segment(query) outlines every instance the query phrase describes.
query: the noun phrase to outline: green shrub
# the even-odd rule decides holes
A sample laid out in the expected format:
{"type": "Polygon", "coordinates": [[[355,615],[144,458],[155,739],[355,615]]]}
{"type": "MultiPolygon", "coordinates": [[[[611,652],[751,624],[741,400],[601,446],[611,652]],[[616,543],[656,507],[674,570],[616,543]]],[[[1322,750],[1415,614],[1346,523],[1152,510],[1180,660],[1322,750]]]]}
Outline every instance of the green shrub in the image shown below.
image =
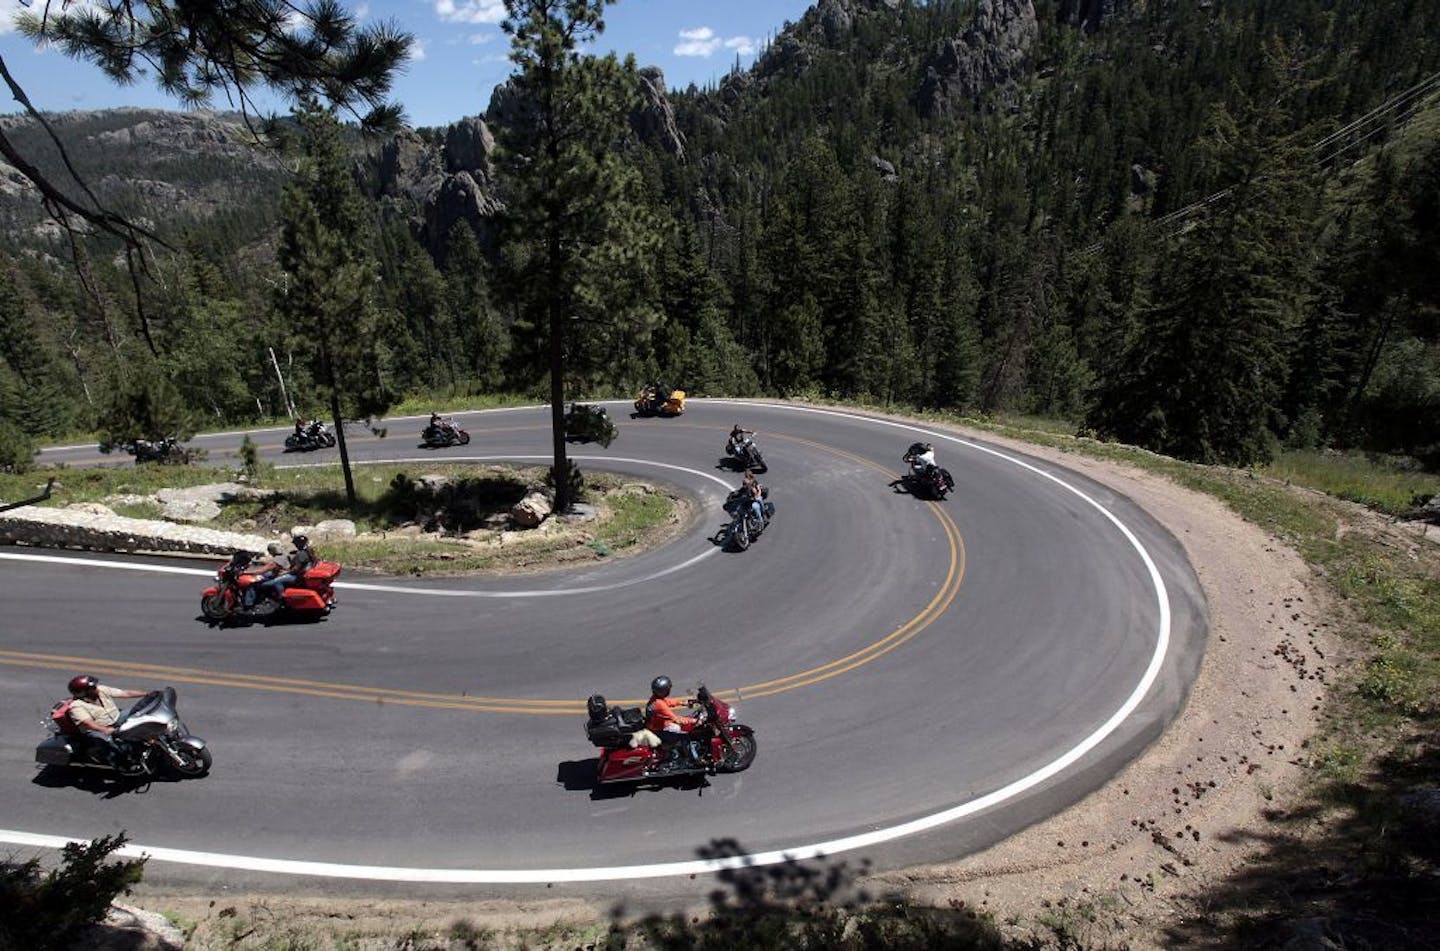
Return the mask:
{"type": "Polygon", "coordinates": [[[71,946],[82,929],[103,920],[114,897],[127,892],[142,879],[145,858],[111,863],[105,860],[128,841],[124,833],[100,837],[87,844],[69,843],[63,847],[61,866],[42,874],[38,858],[21,863],[0,861],[0,948],[59,949],[71,946]]]}
{"type": "Polygon", "coordinates": [[[32,465],[35,449],[32,438],[21,430],[8,422],[0,420],[0,472],[21,473],[28,471],[32,465]]]}

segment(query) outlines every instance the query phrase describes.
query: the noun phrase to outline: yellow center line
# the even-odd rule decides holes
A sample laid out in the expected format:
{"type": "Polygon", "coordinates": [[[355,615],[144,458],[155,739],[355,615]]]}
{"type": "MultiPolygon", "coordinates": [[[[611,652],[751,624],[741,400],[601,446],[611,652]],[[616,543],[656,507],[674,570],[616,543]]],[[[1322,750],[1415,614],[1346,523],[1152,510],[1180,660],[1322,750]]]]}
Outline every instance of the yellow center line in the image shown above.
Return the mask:
{"type": "MultiPolygon", "coordinates": [[[[476,712],[574,716],[585,711],[583,702],[570,700],[468,696],[237,673],[145,663],[17,651],[0,649],[0,665],[52,669],[84,668],[102,674],[318,697],[425,708],[466,710],[476,712]]],[[[935,502],[925,503],[945,531],[950,554],[949,567],[940,588],[925,608],[890,634],[843,657],[788,676],[715,693],[731,699],[765,697],[805,687],[845,674],[877,659],[918,635],[948,609],[963,584],[966,561],[963,537],[949,514],[935,502]]],[[[845,458],[888,476],[892,471],[864,457],[798,437],[771,433],[767,437],[798,443],[845,458]]],[[[712,428],[681,424],[675,428],[712,428]]],[[[625,704],[635,704],[641,700],[620,700],[625,704]]]]}

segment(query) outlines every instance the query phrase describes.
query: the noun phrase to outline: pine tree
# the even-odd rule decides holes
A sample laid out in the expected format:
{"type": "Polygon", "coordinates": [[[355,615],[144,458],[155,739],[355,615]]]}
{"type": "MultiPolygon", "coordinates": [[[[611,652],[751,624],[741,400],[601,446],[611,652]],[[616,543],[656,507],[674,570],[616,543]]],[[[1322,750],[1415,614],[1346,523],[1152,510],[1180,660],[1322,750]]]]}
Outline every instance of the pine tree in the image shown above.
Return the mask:
{"type": "Polygon", "coordinates": [[[1285,423],[1281,413],[1289,348],[1309,293],[1314,266],[1307,240],[1316,199],[1306,134],[1293,131],[1283,107],[1286,92],[1283,50],[1272,50],[1271,85],[1241,96],[1236,114],[1221,106],[1213,113],[1204,156],[1233,185],[1225,200],[1177,243],[1174,259],[1161,269],[1163,278],[1142,330],[1126,358],[1126,369],[1108,382],[1090,420],[1096,431],[1182,458],[1208,463],[1247,465],[1267,460],[1285,423]]]}
{"type": "Polygon", "coordinates": [[[349,504],[357,502],[343,426],[345,418],[370,418],[384,413],[393,402],[386,349],[376,330],[379,315],[376,301],[378,277],[359,194],[349,172],[339,138],[339,122],[329,113],[312,104],[296,115],[303,134],[304,155],[284,197],[282,236],[278,259],[287,276],[276,304],[309,363],[335,427],[349,504]]]}
{"type": "Polygon", "coordinates": [[[452,227],[447,243],[447,254],[443,270],[449,307],[460,342],[463,372],[485,390],[494,390],[503,384],[502,369],[510,350],[509,332],[493,302],[487,275],[489,270],[471,225],[460,220],[452,227]]]}
{"type": "Polygon", "coordinates": [[[628,116],[637,101],[639,82],[633,58],[581,56],[577,51],[603,30],[602,12],[611,0],[506,0],[507,18],[502,25],[512,40],[511,60],[517,65],[509,93],[525,106],[502,129],[500,163],[510,176],[504,244],[521,318],[515,328],[530,328],[548,363],[557,511],[566,511],[573,501],[570,497],[564,423],[567,375],[583,381],[637,370],[645,364],[651,335],[661,319],[651,265],[658,250],[658,229],[644,203],[640,177],[615,146],[626,138],[628,116]]]}

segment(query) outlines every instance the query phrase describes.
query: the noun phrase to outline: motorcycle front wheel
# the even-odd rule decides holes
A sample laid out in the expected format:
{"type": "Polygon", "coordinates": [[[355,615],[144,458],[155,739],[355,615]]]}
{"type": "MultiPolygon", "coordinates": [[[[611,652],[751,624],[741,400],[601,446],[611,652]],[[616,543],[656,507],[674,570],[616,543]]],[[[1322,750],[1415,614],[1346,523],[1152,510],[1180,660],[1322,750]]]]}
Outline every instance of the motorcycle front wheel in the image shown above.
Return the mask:
{"type": "Polygon", "coordinates": [[[748,520],[741,518],[732,523],[730,533],[731,539],[737,550],[744,551],[748,549],[751,540],[748,520]]]}
{"type": "Polygon", "coordinates": [[[202,597],[201,606],[202,613],[208,620],[223,620],[228,614],[226,607],[223,593],[218,592],[214,594],[202,597]]]}
{"type": "Polygon", "coordinates": [[[328,432],[324,434],[323,443],[325,447],[334,447],[337,442],[335,435],[328,432]]]}
{"type": "Polygon", "coordinates": [[[470,441],[470,435],[466,432],[459,432],[459,445],[468,445],[470,441]]]}
{"type": "Polygon", "coordinates": [[[169,768],[178,776],[189,778],[196,778],[206,775],[210,770],[213,764],[213,757],[211,751],[207,748],[196,750],[187,746],[180,746],[175,751],[181,762],[169,761],[169,768]]]}
{"type": "Polygon", "coordinates": [[[752,764],[757,753],[757,745],[753,736],[740,735],[731,737],[730,742],[730,751],[719,765],[720,771],[731,773],[744,771],[752,764]]]}

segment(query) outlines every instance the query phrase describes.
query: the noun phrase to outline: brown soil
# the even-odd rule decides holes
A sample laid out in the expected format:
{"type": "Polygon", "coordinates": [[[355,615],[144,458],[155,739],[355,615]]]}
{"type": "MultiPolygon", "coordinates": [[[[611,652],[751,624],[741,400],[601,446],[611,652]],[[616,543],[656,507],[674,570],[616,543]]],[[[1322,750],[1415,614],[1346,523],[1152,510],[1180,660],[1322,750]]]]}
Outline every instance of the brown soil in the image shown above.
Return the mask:
{"type": "MultiPolygon", "coordinates": [[[[863,883],[872,894],[898,891],[938,907],[963,905],[989,912],[1011,936],[1055,943],[1061,929],[1085,947],[1166,947],[1170,931],[1201,912],[1194,903],[1206,886],[1223,880],[1245,864],[1265,830],[1267,812],[1286,799],[1302,779],[1302,744],[1316,729],[1331,672],[1345,662],[1340,646],[1328,633],[1322,587],[1298,555],[1212,498],[1141,470],[975,432],[967,435],[1057,462],[1130,496],[1169,529],[1185,547],[1207,597],[1212,632],[1199,676],[1179,717],[1155,744],[1099,791],[1068,810],[985,851],[957,862],[886,873],[863,883]]],[[[441,929],[462,918],[495,931],[557,923],[604,922],[606,909],[575,903],[361,902],[264,897],[222,901],[141,893],[140,903],[201,922],[198,938],[224,934],[220,908],[234,909],[226,920],[266,916],[302,933],[403,934],[410,927],[441,929]]],[[[529,946],[585,944],[579,932],[562,930],[529,946]]]]}

